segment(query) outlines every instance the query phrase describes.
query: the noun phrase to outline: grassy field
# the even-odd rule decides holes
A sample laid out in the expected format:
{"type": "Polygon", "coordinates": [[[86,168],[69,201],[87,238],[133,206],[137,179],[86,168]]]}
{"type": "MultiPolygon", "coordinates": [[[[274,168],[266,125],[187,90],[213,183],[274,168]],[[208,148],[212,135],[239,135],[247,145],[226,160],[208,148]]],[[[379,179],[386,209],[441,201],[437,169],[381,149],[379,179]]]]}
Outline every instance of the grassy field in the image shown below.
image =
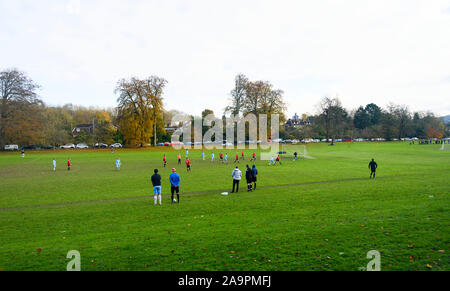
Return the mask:
{"type": "MultiPolygon", "coordinates": [[[[342,143],[332,147],[325,144],[307,145],[307,153],[315,159],[304,159],[294,162],[286,157],[281,165],[269,167],[265,161],[257,161],[259,183],[256,192],[246,193],[243,181],[240,193],[223,196],[220,192],[231,191],[233,163],[223,164],[209,162],[210,152],[206,153],[207,161],[202,161],[200,151],[190,151],[193,172],[187,174],[185,165],[176,165],[177,152],[166,148],[139,150],[95,150],[27,152],[24,159],[18,153],[0,153],[0,270],[65,270],[68,262],[66,255],[69,250],[78,250],[81,254],[81,270],[358,270],[368,265],[367,252],[374,249],[380,252],[382,270],[450,270],[450,236],[449,197],[450,151],[440,151],[438,145],[410,145],[406,143],[342,143]],[[168,174],[175,165],[181,176],[181,204],[170,205],[168,174]],[[159,168],[163,179],[163,206],[154,206],[150,178],[154,168],[159,168]],[[373,156],[379,165],[376,180],[369,180],[368,163],[373,156]],[[118,156],[122,162],[122,171],[116,171],[114,162],[118,156]],[[162,168],[162,153],[168,156],[168,168],[162,168]],[[73,161],[72,171],[68,172],[65,165],[68,157],[73,161]],[[53,172],[51,161],[57,159],[57,171],[53,172]]],[[[304,145],[284,147],[288,153],[303,152],[304,145]]],[[[228,151],[231,162],[236,153],[228,151]]],[[[242,161],[239,166],[243,171],[246,163],[242,161]]],[[[252,151],[245,150],[247,160],[252,151]]]]}

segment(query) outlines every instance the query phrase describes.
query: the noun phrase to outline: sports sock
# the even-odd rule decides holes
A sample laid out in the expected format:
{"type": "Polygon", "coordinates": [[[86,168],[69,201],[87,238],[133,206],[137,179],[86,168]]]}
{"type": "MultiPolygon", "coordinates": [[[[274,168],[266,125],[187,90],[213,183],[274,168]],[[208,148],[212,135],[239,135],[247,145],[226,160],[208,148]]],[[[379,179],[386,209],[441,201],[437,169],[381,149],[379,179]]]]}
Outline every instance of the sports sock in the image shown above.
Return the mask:
{"type": "Polygon", "coordinates": [[[154,198],[154,205],[158,204],[157,203],[157,195],[155,195],[154,198]]]}
{"type": "Polygon", "coordinates": [[[177,202],[180,203],[180,198],[178,197],[180,197],[178,193],[177,196],[177,202]]]}
{"type": "Polygon", "coordinates": [[[161,206],[162,202],[162,197],[163,196],[159,195],[159,203],[161,206]]]}

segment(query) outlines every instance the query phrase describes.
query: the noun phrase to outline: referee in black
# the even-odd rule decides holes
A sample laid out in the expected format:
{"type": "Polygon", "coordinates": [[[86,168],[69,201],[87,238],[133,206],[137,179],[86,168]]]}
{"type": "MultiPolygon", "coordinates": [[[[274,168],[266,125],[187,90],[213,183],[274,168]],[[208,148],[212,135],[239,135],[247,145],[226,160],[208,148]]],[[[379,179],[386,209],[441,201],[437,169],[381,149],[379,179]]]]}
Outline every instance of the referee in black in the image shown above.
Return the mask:
{"type": "Polygon", "coordinates": [[[376,162],[375,162],[373,158],[367,167],[371,170],[370,179],[373,177],[373,179],[375,179],[376,171],[376,170],[378,166],[376,162]]]}

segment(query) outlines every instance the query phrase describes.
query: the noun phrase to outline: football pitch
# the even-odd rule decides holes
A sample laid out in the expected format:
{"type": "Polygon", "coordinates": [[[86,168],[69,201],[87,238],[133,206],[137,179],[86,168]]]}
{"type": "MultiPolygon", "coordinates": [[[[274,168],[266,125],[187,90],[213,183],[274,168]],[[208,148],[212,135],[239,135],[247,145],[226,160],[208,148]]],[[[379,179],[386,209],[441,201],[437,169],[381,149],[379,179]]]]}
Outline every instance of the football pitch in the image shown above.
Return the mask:
{"type": "Polygon", "coordinates": [[[310,144],[306,147],[309,158],[292,161],[292,152],[304,153],[304,145],[282,146],[286,152],[281,165],[269,166],[267,161],[247,162],[253,150],[245,150],[245,160],[238,164],[244,176],[245,164],[256,165],[259,171],[257,189],[248,193],[243,178],[239,193],[220,195],[224,191],[231,192],[233,163],[237,150],[228,150],[228,165],[217,162],[220,150],[215,150],[216,162],[210,162],[211,151],[206,151],[206,161],[201,160],[201,151],[189,150],[192,170],[189,174],[184,163],[185,152],[166,148],[135,150],[131,149],[107,150],[66,150],[27,152],[24,159],[17,153],[0,153],[0,270],[66,270],[68,252],[75,249],[81,253],[81,270],[271,270],[363,270],[370,260],[365,257],[372,249],[381,253],[381,270],[450,270],[450,237],[449,196],[450,152],[440,150],[440,145],[414,145],[398,143],[370,143],[310,144]],[[181,176],[181,202],[171,205],[169,175],[173,166],[181,176]],[[153,206],[153,192],[150,178],[155,168],[159,169],[162,179],[163,205],[153,206]],[[370,180],[368,164],[372,157],[379,164],[376,180],[370,180]],[[122,166],[119,172],[115,167],[116,158],[121,158],[122,166]],[[167,155],[168,165],[163,169],[162,155],[167,155]],[[67,157],[72,159],[71,172],[67,171],[67,157]],[[177,165],[177,153],[182,155],[182,165],[177,165]],[[57,171],[53,171],[52,158],[57,160],[57,171]]]}

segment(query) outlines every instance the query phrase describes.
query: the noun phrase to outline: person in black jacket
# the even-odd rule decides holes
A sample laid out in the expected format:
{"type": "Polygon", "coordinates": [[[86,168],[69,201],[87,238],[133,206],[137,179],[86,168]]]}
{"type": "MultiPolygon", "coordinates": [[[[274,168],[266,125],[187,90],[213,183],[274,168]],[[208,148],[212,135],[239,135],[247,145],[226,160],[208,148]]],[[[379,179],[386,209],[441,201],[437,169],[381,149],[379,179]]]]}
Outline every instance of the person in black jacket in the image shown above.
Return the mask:
{"type": "Polygon", "coordinates": [[[371,169],[370,179],[371,179],[373,175],[373,179],[375,179],[376,171],[376,170],[378,166],[376,162],[375,162],[373,158],[372,160],[369,164],[368,166],[370,170],[371,169]]]}
{"type": "Polygon", "coordinates": [[[253,177],[252,181],[254,185],[253,186],[253,190],[256,190],[256,186],[257,180],[258,171],[256,167],[256,165],[253,165],[252,169],[252,173],[253,177]]]}
{"type": "Polygon", "coordinates": [[[162,205],[161,188],[161,177],[158,173],[158,169],[155,169],[154,171],[154,175],[151,176],[151,180],[153,185],[154,195],[154,205],[157,205],[157,201],[159,197],[159,205],[162,205]]]}
{"type": "Polygon", "coordinates": [[[250,169],[249,165],[246,166],[246,170],[245,174],[248,187],[248,190],[246,191],[250,192],[252,191],[253,174],[252,169],[250,169]]]}

